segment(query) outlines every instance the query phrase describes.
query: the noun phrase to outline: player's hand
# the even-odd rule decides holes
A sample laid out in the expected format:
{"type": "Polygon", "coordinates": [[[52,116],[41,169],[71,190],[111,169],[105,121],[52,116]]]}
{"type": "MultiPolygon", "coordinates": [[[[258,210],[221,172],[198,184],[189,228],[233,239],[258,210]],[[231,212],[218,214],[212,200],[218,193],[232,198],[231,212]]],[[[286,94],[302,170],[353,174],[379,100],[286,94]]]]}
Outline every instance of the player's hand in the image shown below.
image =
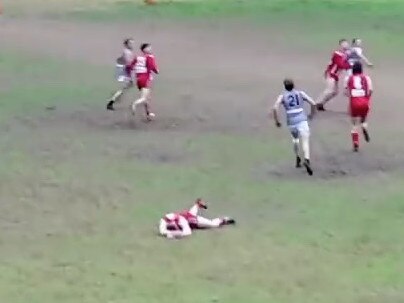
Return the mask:
{"type": "Polygon", "coordinates": [[[282,124],[278,121],[276,121],[275,124],[277,128],[281,128],[282,126],[282,124]]]}

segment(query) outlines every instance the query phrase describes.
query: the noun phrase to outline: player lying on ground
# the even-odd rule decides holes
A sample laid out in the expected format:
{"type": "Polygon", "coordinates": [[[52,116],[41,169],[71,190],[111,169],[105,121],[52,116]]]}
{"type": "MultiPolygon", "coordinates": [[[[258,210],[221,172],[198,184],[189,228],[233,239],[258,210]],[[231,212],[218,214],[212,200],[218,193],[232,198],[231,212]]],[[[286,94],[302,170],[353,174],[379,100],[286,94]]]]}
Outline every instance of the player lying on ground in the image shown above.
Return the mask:
{"type": "Polygon", "coordinates": [[[134,57],[134,58],[129,67],[129,69],[134,71],[136,78],[136,83],[138,88],[140,92],[140,98],[133,102],[131,107],[133,115],[135,115],[137,107],[140,105],[144,105],[147,120],[151,121],[150,120],[155,117],[155,114],[150,111],[150,100],[151,90],[153,78],[153,74],[158,74],[159,72],[155,59],[154,55],[152,53],[152,49],[150,43],[143,43],[140,48],[141,54],[134,57]]]}
{"type": "Polygon", "coordinates": [[[159,226],[159,234],[170,239],[175,238],[180,238],[188,236],[192,234],[192,230],[197,229],[203,229],[218,228],[227,225],[231,225],[235,224],[235,220],[228,217],[224,217],[212,219],[208,219],[197,214],[200,209],[207,209],[207,204],[200,198],[196,200],[194,205],[188,210],[183,211],[174,213],[169,213],[164,216],[160,221],[159,226]]]}
{"type": "Polygon", "coordinates": [[[133,86],[133,81],[129,65],[130,65],[134,58],[133,46],[134,42],[130,37],[129,39],[124,40],[123,44],[124,48],[121,56],[117,58],[116,63],[116,78],[119,84],[120,84],[120,88],[116,91],[108,101],[107,106],[107,110],[114,110],[114,104],[119,102],[126,91],[133,86]]]}
{"type": "Polygon", "coordinates": [[[325,104],[338,95],[338,91],[339,89],[338,85],[339,79],[341,72],[349,70],[351,66],[348,61],[347,53],[350,48],[349,42],[345,39],[341,39],[339,42],[339,49],[335,51],[332,56],[331,61],[328,66],[324,74],[326,81],[326,88],[319,97],[317,101],[317,109],[321,111],[325,111],[325,104]]]}
{"type": "Polygon", "coordinates": [[[352,137],[353,151],[359,151],[359,139],[358,126],[360,125],[366,142],[370,142],[370,139],[367,122],[367,118],[370,108],[370,102],[373,91],[371,78],[363,73],[363,68],[361,62],[356,62],[353,66],[352,70],[353,74],[347,80],[345,91],[346,96],[349,98],[349,111],[352,123],[352,129],[351,133],[352,137]]]}
{"type": "Polygon", "coordinates": [[[300,143],[304,159],[303,164],[309,175],[313,175],[313,171],[310,162],[310,145],[309,141],[310,135],[310,130],[308,122],[308,119],[312,119],[316,110],[316,105],[313,99],[304,92],[300,90],[296,90],[292,79],[284,79],[283,84],[285,89],[283,93],[281,93],[277,99],[273,108],[273,114],[276,126],[281,128],[281,124],[279,118],[279,108],[282,104],[286,112],[286,120],[292,136],[293,147],[296,158],[296,167],[301,168],[300,143]],[[304,106],[304,102],[308,102],[311,106],[311,112],[309,116],[305,113],[304,106]]]}

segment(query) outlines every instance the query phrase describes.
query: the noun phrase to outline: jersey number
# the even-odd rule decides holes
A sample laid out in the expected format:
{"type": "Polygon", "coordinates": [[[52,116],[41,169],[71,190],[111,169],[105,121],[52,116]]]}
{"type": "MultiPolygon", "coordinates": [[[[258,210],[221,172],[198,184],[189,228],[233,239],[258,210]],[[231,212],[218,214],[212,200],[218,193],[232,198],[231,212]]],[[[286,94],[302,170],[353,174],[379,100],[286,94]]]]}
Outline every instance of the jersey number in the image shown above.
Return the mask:
{"type": "Polygon", "coordinates": [[[295,95],[289,95],[287,99],[289,107],[293,107],[301,105],[300,104],[300,103],[298,95],[294,94],[295,95]]]}

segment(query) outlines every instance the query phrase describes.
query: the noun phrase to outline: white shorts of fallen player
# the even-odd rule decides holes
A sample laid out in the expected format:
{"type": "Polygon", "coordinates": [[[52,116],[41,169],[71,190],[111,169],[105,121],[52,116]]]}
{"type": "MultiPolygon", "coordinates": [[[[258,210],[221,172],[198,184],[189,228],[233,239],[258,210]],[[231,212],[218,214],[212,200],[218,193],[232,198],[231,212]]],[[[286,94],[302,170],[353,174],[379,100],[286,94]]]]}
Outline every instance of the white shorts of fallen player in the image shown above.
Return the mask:
{"type": "Polygon", "coordinates": [[[307,137],[306,138],[310,136],[310,130],[309,126],[308,121],[302,121],[298,123],[293,125],[289,125],[289,129],[293,138],[296,139],[303,137],[307,137]]]}

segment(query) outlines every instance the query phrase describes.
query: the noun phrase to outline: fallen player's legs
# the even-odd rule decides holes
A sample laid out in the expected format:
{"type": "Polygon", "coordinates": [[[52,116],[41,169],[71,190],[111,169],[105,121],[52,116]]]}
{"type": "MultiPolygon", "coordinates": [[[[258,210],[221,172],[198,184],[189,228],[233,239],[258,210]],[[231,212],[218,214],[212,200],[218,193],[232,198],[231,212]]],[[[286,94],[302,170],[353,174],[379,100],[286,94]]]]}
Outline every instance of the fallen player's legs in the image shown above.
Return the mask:
{"type": "Polygon", "coordinates": [[[328,77],[326,80],[326,87],[322,94],[321,94],[317,100],[317,108],[320,110],[324,110],[324,105],[330,101],[332,99],[337,96],[338,92],[338,80],[332,77],[328,77]]]}
{"type": "Polygon", "coordinates": [[[198,228],[205,229],[212,228],[216,228],[222,226],[224,222],[224,219],[221,218],[209,219],[199,216],[197,216],[197,224],[198,228]]]}

